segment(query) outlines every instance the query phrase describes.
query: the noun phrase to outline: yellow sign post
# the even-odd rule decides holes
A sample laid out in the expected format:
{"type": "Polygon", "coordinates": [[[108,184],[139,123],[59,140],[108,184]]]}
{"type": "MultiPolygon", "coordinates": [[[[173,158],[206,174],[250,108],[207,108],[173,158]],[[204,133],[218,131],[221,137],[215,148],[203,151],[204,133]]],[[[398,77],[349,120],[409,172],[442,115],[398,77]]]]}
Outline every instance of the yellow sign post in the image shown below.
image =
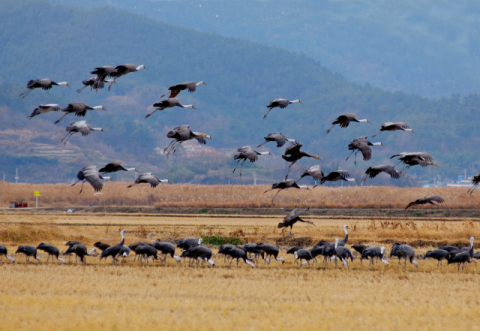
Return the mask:
{"type": "Polygon", "coordinates": [[[34,195],[36,198],[36,208],[38,208],[38,197],[40,196],[40,192],[38,191],[34,191],[34,195]]]}

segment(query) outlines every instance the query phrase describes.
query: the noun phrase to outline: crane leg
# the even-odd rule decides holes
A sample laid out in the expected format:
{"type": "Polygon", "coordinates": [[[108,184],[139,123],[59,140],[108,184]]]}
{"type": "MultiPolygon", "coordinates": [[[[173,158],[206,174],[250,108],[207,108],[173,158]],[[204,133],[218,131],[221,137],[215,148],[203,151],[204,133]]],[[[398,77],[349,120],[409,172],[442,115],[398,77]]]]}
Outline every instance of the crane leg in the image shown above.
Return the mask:
{"type": "Polygon", "coordinates": [[[29,89],[19,95],[22,99],[26,97],[33,89],[29,89]]]}
{"type": "Polygon", "coordinates": [[[58,124],[63,118],[69,114],[67,111],[60,119],[54,122],[54,124],[58,124]]]}
{"type": "MultiPolygon", "coordinates": [[[[159,110],[159,108],[156,109],[150,113],[146,115],[145,119],[146,118],[147,118],[154,114],[155,112],[159,110]]],[[[110,90],[110,87],[109,88],[110,90]]]]}
{"type": "Polygon", "coordinates": [[[279,194],[281,190],[279,189],[272,199],[272,204],[273,204],[275,197],[279,194]]]}
{"type": "Polygon", "coordinates": [[[354,152],[355,151],[354,149],[346,159],[346,162],[354,152]]]}
{"type": "Polygon", "coordinates": [[[240,174],[240,178],[242,175],[243,167],[243,163],[247,160],[245,159],[241,164],[240,174]]]}
{"type": "Polygon", "coordinates": [[[240,158],[237,162],[237,163],[232,173],[234,173],[238,165],[241,160],[240,158]]]}
{"type": "Polygon", "coordinates": [[[85,182],[84,180],[82,183],[81,189],[79,193],[80,194],[81,194],[83,190],[83,186],[85,182]]]}
{"type": "Polygon", "coordinates": [[[334,125],[329,129],[327,130],[327,134],[333,129],[335,125],[334,125]]]}
{"type": "Polygon", "coordinates": [[[110,84],[108,88],[108,90],[109,92],[111,88],[114,83],[116,83],[115,78],[114,78],[110,84]]]}
{"type": "Polygon", "coordinates": [[[78,93],[82,92],[87,86],[86,84],[85,86],[81,88],[76,91],[78,93]]]}
{"type": "Polygon", "coordinates": [[[297,162],[295,161],[293,162],[292,162],[288,168],[287,173],[285,179],[286,181],[288,179],[288,175],[291,167],[297,162]]]}
{"type": "Polygon", "coordinates": [[[373,138],[377,136],[381,133],[383,132],[381,131],[376,134],[371,137],[373,138]]]}
{"type": "Polygon", "coordinates": [[[355,158],[354,161],[354,165],[356,165],[356,156],[358,152],[359,151],[355,152],[355,156],[354,154],[355,158]]]}
{"type": "Polygon", "coordinates": [[[272,109],[273,108],[269,108],[269,109],[265,115],[264,115],[263,119],[266,119],[269,113],[272,109]]]}

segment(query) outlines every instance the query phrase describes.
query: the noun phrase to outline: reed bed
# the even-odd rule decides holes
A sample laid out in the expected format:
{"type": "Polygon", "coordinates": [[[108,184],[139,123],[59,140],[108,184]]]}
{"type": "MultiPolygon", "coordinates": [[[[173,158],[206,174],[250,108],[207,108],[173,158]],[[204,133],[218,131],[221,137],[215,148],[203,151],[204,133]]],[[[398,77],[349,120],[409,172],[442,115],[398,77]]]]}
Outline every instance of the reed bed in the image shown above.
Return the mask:
{"type": "Polygon", "coordinates": [[[418,198],[430,195],[439,195],[445,199],[444,208],[459,209],[475,209],[480,207],[480,193],[469,195],[466,188],[404,188],[379,186],[318,187],[309,191],[291,189],[280,192],[273,204],[271,200],[276,191],[263,193],[271,187],[264,185],[255,186],[251,185],[207,185],[173,184],[161,185],[154,189],[150,188],[148,184],[137,185],[132,188],[127,188],[127,183],[119,182],[110,182],[105,184],[101,195],[94,196],[94,190],[86,183],[83,192],[79,194],[80,184],[74,187],[64,184],[16,184],[0,182],[0,206],[6,207],[15,201],[24,201],[34,205],[33,191],[40,191],[40,206],[46,207],[53,206],[141,206],[172,207],[206,207],[210,208],[221,207],[225,208],[232,207],[246,208],[271,207],[291,207],[295,206],[325,208],[405,208],[408,203],[418,198]]]}

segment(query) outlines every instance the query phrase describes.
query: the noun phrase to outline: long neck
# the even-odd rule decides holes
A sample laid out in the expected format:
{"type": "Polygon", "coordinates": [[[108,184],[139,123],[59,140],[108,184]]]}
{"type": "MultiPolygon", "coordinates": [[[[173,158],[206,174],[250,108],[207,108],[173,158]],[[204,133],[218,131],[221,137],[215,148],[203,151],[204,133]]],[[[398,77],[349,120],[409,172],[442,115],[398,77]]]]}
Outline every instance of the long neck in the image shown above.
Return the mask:
{"type": "Polygon", "coordinates": [[[380,142],[376,142],[371,144],[374,146],[380,146],[383,144],[380,142]]]}
{"type": "Polygon", "coordinates": [[[358,120],[358,122],[363,123],[369,123],[367,119],[360,119],[362,120],[358,120]]]}
{"type": "Polygon", "coordinates": [[[347,228],[344,228],[345,236],[344,241],[346,242],[348,239],[348,233],[347,228]]]}
{"type": "Polygon", "coordinates": [[[136,168],[128,168],[125,170],[130,171],[137,171],[136,168]]]}
{"type": "Polygon", "coordinates": [[[103,129],[101,128],[91,128],[91,131],[103,131],[103,129]]]}
{"type": "Polygon", "coordinates": [[[259,155],[269,155],[269,152],[259,152],[259,155]]]}
{"type": "Polygon", "coordinates": [[[123,231],[121,233],[122,240],[120,244],[122,247],[124,245],[125,239],[123,231]]]}
{"type": "Polygon", "coordinates": [[[335,241],[335,250],[337,248],[338,244],[338,238],[336,238],[335,241]]]}
{"type": "Polygon", "coordinates": [[[292,143],[296,143],[297,142],[293,139],[288,139],[286,140],[292,143]]]}
{"type": "Polygon", "coordinates": [[[66,82],[60,82],[58,83],[57,84],[57,85],[64,86],[68,86],[68,83],[66,82]]]}
{"type": "Polygon", "coordinates": [[[181,105],[180,103],[180,107],[185,108],[195,109],[194,108],[194,106],[192,105],[181,105]]]}
{"type": "Polygon", "coordinates": [[[98,106],[91,107],[94,109],[97,110],[101,110],[104,108],[100,105],[98,106]]]}

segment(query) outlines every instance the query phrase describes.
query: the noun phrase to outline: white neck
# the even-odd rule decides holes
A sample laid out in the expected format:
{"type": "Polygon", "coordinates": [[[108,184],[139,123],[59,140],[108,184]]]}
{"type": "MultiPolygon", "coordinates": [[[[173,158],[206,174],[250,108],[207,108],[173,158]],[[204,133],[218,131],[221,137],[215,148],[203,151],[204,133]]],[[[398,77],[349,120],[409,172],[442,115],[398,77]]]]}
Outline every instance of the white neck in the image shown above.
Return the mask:
{"type": "Polygon", "coordinates": [[[104,110],[103,106],[99,105],[99,106],[92,107],[93,109],[98,110],[104,110]]]}
{"type": "Polygon", "coordinates": [[[296,140],[292,139],[287,139],[287,141],[294,143],[296,143],[296,140]]]}
{"type": "Polygon", "coordinates": [[[308,261],[304,261],[303,263],[302,261],[302,266],[308,263],[308,261]]]}
{"type": "Polygon", "coordinates": [[[168,183],[168,179],[163,179],[159,181],[162,183],[168,183]]]}
{"type": "Polygon", "coordinates": [[[260,155],[268,155],[271,153],[267,152],[259,152],[260,155]]]}
{"type": "Polygon", "coordinates": [[[344,229],[345,235],[348,235],[347,227],[345,224],[344,229]]]}
{"type": "Polygon", "coordinates": [[[353,178],[347,178],[346,180],[350,182],[355,182],[357,181],[353,178]]]}
{"type": "Polygon", "coordinates": [[[297,103],[301,103],[300,100],[296,99],[296,100],[289,101],[289,104],[297,103]]]}
{"type": "Polygon", "coordinates": [[[94,253],[95,251],[96,253],[96,249],[94,248],[93,248],[86,254],[89,255],[90,255],[94,253]]]}
{"type": "Polygon", "coordinates": [[[246,263],[252,267],[253,268],[254,267],[254,263],[247,259],[246,262],[246,263]]]}
{"type": "Polygon", "coordinates": [[[7,259],[8,259],[13,263],[15,263],[15,259],[7,255],[6,254],[7,259]]]}
{"type": "Polygon", "coordinates": [[[373,143],[372,145],[376,146],[380,146],[383,144],[380,142],[375,142],[377,143],[373,143]]]}
{"type": "Polygon", "coordinates": [[[337,237],[335,240],[335,247],[336,249],[338,245],[338,241],[339,241],[337,237]]]}
{"type": "Polygon", "coordinates": [[[285,262],[285,259],[281,257],[275,259],[278,261],[285,262]]]}
{"type": "Polygon", "coordinates": [[[124,239],[124,230],[123,230],[120,232],[122,240],[124,239]]]}
{"type": "Polygon", "coordinates": [[[385,247],[382,246],[380,250],[381,252],[381,254],[383,254],[385,250],[385,247]]]}
{"type": "Polygon", "coordinates": [[[413,129],[404,129],[404,131],[411,132],[413,132],[413,129]]]}
{"type": "Polygon", "coordinates": [[[127,168],[127,171],[137,171],[136,168],[127,168]]]}
{"type": "Polygon", "coordinates": [[[59,84],[57,85],[64,86],[68,86],[68,83],[66,82],[60,82],[56,84],[59,84]]]}
{"type": "Polygon", "coordinates": [[[298,254],[296,250],[294,253],[295,260],[298,259],[298,254]]]}
{"type": "Polygon", "coordinates": [[[213,268],[215,264],[214,261],[213,261],[210,259],[205,258],[206,262],[207,261],[213,268]]]}
{"type": "Polygon", "coordinates": [[[177,262],[181,262],[181,258],[178,256],[174,255],[173,257],[176,261],[177,262]]]}
{"type": "Polygon", "coordinates": [[[187,108],[194,109],[194,106],[192,105],[182,105],[182,108],[187,108]]]}
{"type": "Polygon", "coordinates": [[[201,238],[199,238],[198,243],[198,245],[201,245],[203,241],[203,239],[201,238]]]}
{"type": "Polygon", "coordinates": [[[471,245],[471,249],[473,247],[474,241],[474,237],[471,237],[470,239],[471,245]]]}
{"type": "Polygon", "coordinates": [[[300,189],[307,189],[308,191],[308,186],[306,185],[299,185],[300,189]]]}
{"type": "Polygon", "coordinates": [[[41,258],[40,257],[36,257],[36,259],[40,262],[41,262],[41,258]]]}
{"type": "Polygon", "coordinates": [[[201,81],[197,83],[196,82],[196,86],[202,85],[206,85],[203,81],[201,81]]]}
{"type": "Polygon", "coordinates": [[[64,259],[60,258],[57,259],[62,263],[65,264],[66,261],[64,259]]]}
{"type": "Polygon", "coordinates": [[[137,71],[141,69],[145,69],[145,66],[143,65],[139,65],[136,69],[137,71]]]}
{"type": "Polygon", "coordinates": [[[368,120],[366,119],[362,119],[357,122],[364,123],[368,123],[368,120]]]}
{"type": "Polygon", "coordinates": [[[103,131],[103,129],[101,128],[92,128],[91,131],[103,131]]]}

